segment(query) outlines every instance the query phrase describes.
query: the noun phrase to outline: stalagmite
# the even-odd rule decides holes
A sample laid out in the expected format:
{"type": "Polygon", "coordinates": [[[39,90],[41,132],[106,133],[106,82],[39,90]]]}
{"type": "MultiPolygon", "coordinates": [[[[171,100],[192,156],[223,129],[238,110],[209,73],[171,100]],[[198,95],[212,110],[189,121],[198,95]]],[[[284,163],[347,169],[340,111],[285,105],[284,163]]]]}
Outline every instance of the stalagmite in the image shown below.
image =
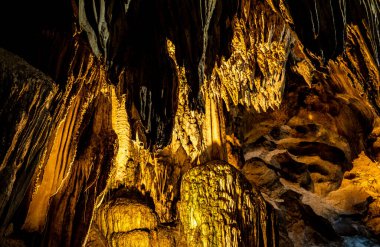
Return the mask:
{"type": "Polygon", "coordinates": [[[271,226],[270,220],[272,212],[267,212],[267,207],[263,199],[250,185],[237,170],[225,162],[219,161],[214,161],[194,168],[184,175],[181,185],[181,191],[182,199],[180,205],[180,216],[184,229],[184,233],[186,238],[187,246],[271,246],[276,245],[276,230],[266,225],[271,226]]]}

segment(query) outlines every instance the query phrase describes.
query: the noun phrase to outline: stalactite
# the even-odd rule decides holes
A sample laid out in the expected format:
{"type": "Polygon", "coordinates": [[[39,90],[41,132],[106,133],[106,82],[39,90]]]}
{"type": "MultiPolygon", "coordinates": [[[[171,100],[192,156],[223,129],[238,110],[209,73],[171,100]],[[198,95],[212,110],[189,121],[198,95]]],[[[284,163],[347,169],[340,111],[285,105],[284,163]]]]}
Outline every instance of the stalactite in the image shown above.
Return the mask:
{"type": "Polygon", "coordinates": [[[380,24],[379,16],[380,12],[380,4],[378,1],[360,0],[360,5],[363,5],[366,13],[366,16],[364,25],[365,25],[367,30],[369,39],[370,39],[371,47],[373,50],[377,64],[379,67],[380,65],[380,42],[380,32],[378,28],[377,28],[380,24]]]}
{"type": "Polygon", "coordinates": [[[136,182],[133,175],[134,171],[128,171],[128,158],[132,157],[132,132],[129,121],[130,121],[126,108],[126,95],[122,95],[120,100],[119,100],[114,87],[110,85],[111,89],[110,91],[112,102],[112,126],[115,131],[118,138],[118,149],[117,154],[115,160],[115,167],[111,174],[112,181],[110,181],[110,188],[117,188],[119,184],[124,184],[127,186],[132,186],[136,182]]]}
{"type": "Polygon", "coordinates": [[[331,0],[329,0],[330,9],[331,13],[332,20],[333,22],[334,36],[335,43],[334,52],[338,45],[337,42],[337,35],[336,26],[334,14],[334,11],[331,0]]]}
{"type": "Polygon", "coordinates": [[[85,9],[85,5],[84,0],[79,0],[79,12],[78,14],[79,24],[87,34],[89,43],[95,56],[99,58],[101,55],[100,51],[98,47],[97,41],[97,37],[94,30],[91,26],[87,18],[85,9]]]}
{"type": "MultiPolygon", "coordinates": [[[[232,42],[232,56],[227,60],[223,58],[220,66],[215,66],[213,72],[220,81],[220,87],[217,82],[213,84],[218,86],[214,91],[219,92],[219,96],[226,102],[227,110],[231,103],[236,106],[239,104],[248,108],[253,108],[257,111],[265,111],[271,108],[278,107],[281,102],[285,78],[285,68],[292,43],[291,32],[289,26],[278,16],[274,16],[274,26],[270,27],[265,25],[264,14],[264,6],[259,5],[256,12],[252,12],[254,20],[248,24],[242,19],[234,18],[234,34],[232,42]],[[258,32],[246,32],[251,28],[258,32]]],[[[249,10],[249,5],[245,8],[249,10]]]]}
{"type": "Polygon", "coordinates": [[[106,20],[106,11],[105,0],[100,0],[99,18],[98,23],[98,30],[100,41],[100,43],[102,47],[104,59],[104,61],[107,61],[108,57],[108,48],[109,36],[110,36],[106,20]]]}
{"type": "Polygon", "coordinates": [[[127,4],[126,2],[124,6],[125,10],[125,14],[129,13],[128,12],[128,10],[132,0],[127,0],[127,4]]]}
{"type": "Polygon", "coordinates": [[[203,8],[200,9],[200,13],[202,22],[203,38],[202,42],[203,46],[202,48],[202,52],[198,66],[198,74],[200,82],[199,81],[200,86],[204,81],[205,75],[205,68],[206,58],[207,48],[209,40],[209,31],[210,23],[214,13],[214,11],[216,4],[216,0],[210,0],[204,1],[200,0],[200,6],[202,6],[202,2],[204,2],[204,14],[203,12],[203,8]],[[203,13],[204,15],[205,18],[203,18],[203,13]]]}
{"type": "Polygon", "coordinates": [[[317,28],[318,32],[316,37],[318,37],[320,29],[319,17],[317,5],[317,1],[315,1],[314,8],[315,6],[315,10],[317,21],[317,28]]]}
{"type": "MultiPolygon", "coordinates": [[[[343,20],[343,26],[346,27],[347,25],[347,5],[346,0],[339,0],[339,6],[340,10],[343,20]]],[[[345,32],[344,33],[344,38],[343,38],[345,41],[345,32]]]]}

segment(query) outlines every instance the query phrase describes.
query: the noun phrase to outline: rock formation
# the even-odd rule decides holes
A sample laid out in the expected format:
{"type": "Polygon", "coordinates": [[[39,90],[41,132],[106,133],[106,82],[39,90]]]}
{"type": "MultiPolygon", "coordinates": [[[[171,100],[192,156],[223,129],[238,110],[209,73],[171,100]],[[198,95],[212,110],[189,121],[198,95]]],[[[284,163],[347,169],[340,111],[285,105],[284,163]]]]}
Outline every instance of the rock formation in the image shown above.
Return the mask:
{"type": "Polygon", "coordinates": [[[267,205],[262,197],[236,169],[230,165],[221,161],[213,161],[200,166],[194,167],[183,176],[181,186],[180,220],[183,225],[187,246],[271,246],[276,245],[277,231],[275,215],[267,205]]]}
{"type": "Polygon", "coordinates": [[[380,228],[380,193],[377,179],[380,174],[380,31],[380,2],[376,0],[225,0],[157,0],[153,1],[117,0],[26,1],[15,0],[0,7],[2,37],[0,48],[0,246],[355,246],[356,242],[368,246],[379,246],[380,228]]]}

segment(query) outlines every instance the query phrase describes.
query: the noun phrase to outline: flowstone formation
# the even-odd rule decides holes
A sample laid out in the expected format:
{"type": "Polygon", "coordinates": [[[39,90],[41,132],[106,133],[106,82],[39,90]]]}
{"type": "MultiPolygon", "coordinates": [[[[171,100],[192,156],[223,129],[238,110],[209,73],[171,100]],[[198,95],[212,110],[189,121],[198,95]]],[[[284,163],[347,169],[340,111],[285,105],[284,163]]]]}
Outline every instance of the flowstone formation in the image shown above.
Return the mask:
{"type": "Polygon", "coordinates": [[[380,210],[378,180],[380,156],[380,52],[380,2],[376,0],[241,0],[204,0],[196,1],[174,0],[78,0],[38,1],[16,0],[1,4],[0,12],[2,36],[0,42],[0,246],[281,246],[354,246],[358,243],[378,247],[380,234],[380,210]]]}
{"type": "Polygon", "coordinates": [[[86,246],[151,246],[155,243],[159,246],[165,246],[165,243],[169,243],[166,246],[175,246],[173,236],[162,237],[161,232],[166,231],[163,229],[158,229],[158,218],[154,211],[148,206],[141,203],[123,198],[118,198],[101,206],[97,211],[94,217],[86,244],[86,246]]]}
{"type": "Polygon", "coordinates": [[[249,183],[238,170],[227,163],[220,161],[213,161],[204,165],[193,168],[184,175],[181,185],[181,194],[182,198],[179,211],[182,224],[184,228],[184,233],[188,246],[271,246],[276,245],[277,239],[277,228],[275,218],[275,214],[269,210],[263,198],[249,183]]]}

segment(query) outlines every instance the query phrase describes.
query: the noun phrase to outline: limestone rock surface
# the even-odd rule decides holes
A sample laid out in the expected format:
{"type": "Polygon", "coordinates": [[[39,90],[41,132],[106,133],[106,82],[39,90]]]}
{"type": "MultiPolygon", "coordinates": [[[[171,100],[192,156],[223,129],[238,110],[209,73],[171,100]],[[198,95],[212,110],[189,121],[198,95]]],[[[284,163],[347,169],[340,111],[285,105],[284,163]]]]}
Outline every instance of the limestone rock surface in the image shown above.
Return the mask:
{"type": "Polygon", "coordinates": [[[251,245],[258,246],[268,246],[275,245],[277,240],[274,215],[268,208],[266,203],[258,192],[254,190],[248,182],[237,169],[222,161],[213,161],[206,164],[192,168],[184,175],[181,186],[180,218],[183,225],[187,246],[247,246],[251,245]]]}

